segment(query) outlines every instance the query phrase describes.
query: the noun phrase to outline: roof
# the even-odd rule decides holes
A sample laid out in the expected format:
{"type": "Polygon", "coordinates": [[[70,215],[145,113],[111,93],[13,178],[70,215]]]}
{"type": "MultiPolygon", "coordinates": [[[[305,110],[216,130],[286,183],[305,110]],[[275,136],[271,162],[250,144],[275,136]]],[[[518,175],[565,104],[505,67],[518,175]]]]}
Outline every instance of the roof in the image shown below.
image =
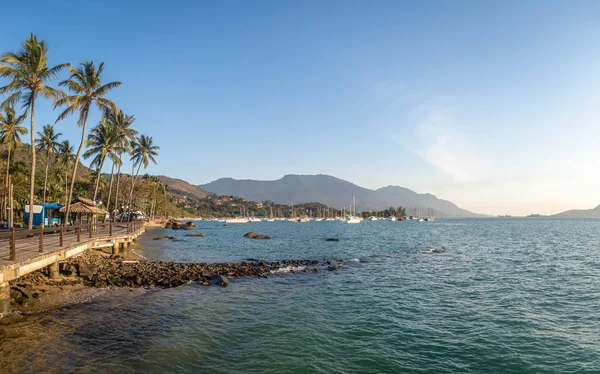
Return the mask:
{"type": "MultiPolygon", "coordinates": [[[[105,210],[96,206],[90,206],[85,204],[81,202],[77,202],[70,205],[70,212],[75,213],[96,214],[96,213],[101,214],[107,214],[109,213],[105,210]]],[[[59,210],[61,213],[65,213],[67,208],[67,206],[63,207],[59,210]]]]}
{"type": "Polygon", "coordinates": [[[90,206],[94,206],[95,205],[93,200],[82,197],[77,197],[76,200],[77,202],[81,202],[85,204],[86,205],[90,206]]]}
{"type": "Polygon", "coordinates": [[[44,208],[51,209],[59,209],[63,207],[62,205],[55,203],[45,203],[43,204],[44,208]]]}

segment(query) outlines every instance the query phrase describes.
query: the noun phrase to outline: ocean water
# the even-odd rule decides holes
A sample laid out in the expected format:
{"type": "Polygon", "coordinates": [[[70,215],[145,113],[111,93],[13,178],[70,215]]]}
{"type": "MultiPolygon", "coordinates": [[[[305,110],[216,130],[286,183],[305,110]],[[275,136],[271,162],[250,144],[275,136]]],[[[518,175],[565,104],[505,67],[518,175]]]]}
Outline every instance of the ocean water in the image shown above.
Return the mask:
{"type": "Polygon", "coordinates": [[[206,233],[206,237],[185,238],[186,231],[150,230],[135,251],[149,259],[192,262],[235,262],[250,258],[269,260],[292,259],[343,259],[344,265],[339,271],[277,275],[266,278],[234,278],[227,289],[190,284],[172,289],[144,291],[100,290],[94,299],[23,319],[0,333],[0,369],[1,373],[76,372],[120,373],[448,373],[452,372],[485,373],[599,373],[600,365],[600,220],[492,218],[488,219],[439,219],[432,223],[375,221],[352,225],[335,222],[266,222],[231,225],[200,221],[195,231],[206,233]],[[242,238],[250,230],[273,236],[267,241],[242,238]],[[181,237],[182,241],[157,243],[152,237],[166,235],[181,237]],[[445,253],[427,253],[430,249],[444,247],[445,253]],[[325,242],[326,237],[340,237],[340,242],[325,242]]]}

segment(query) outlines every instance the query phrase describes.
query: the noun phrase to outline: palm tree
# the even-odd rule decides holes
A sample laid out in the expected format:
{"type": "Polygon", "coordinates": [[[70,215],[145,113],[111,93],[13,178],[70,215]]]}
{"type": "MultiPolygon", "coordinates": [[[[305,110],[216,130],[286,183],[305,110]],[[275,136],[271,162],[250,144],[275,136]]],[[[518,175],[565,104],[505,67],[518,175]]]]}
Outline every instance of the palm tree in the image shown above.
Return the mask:
{"type": "MultiPolygon", "coordinates": [[[[116,127],[115,148],[114,146],[115,152],[119,161],[116,163],[117,169],[117,182],[115,194],[115,201],[114,206],[117,210],[120,202],[118,201],[121,172],[122,158],[123,153],[129,153],[130,149],[130,144],[135,138],[138,132],[130,126],[135,122],[135,116],[125,114],[120,110],[117,112],[109,113],[108,120],[114,123],[116,127]]],[[[115,159],[113,159],[113,165],[114,163],[115,159]]]]}
{"type": "Polygon", "coordinates": [[[86,142],[86,146],[90,148],[83,155],[84,159],[94,156],[94,158],[90,166],[96,166],[96,177],[94,194],[93,198],[94,202],[96,199],[102,168],[107,155],[111,153],[115,143],[114,139],[116,134],[115,126],[103,118],[98,125],[93,129],[91,131],[86,142]]]}
{"type": "MultiPolygon", "coordinates": [[[[65,140],[58,146],[58,160],[60,164],[63,168],[65,172],[65,205],[68,200],[68,171],[71,164],[75,162],[74,146],[70,144],[69,140],[65,140]]],[[[67,220],[69,216],[65,216],[67,220]]]]}
{"type": "MultiPolygon", "coordinates": [[[[23,42],[19,53],[7,52],[0,57],[0,77],[8,78],[9,82],[6,86],[0,87],[0,94],[8,93],[9,95],[0,106],[7,107],[22,101],[27,113],[30,109],[30,132],[32,148],[29,209],[33,213],[36,163],[35,137],[34,125],[35,121],[35,102],[38,95],[55,101],[62,96],[62,92],[46,85],[47,82],[57,78],[60,70],[70,65],[65,63],[48,68],[47,64],[48,56],[48,49],[45,41],[39,41],[35,35],[30,34],[29,38],[23,42]]],[[[33,224],[33,214],[29,214],[28,227],[31,231],[33,224]]]]}
{"type": "Polygon", "coordinates": [[[158,155],[157,151],[161,148],[153,144],[153,138],[142,134],[132,145],[131,160],[134,166],[137,166],[137,171],[134,178],[132,174],[132,181],[129,199],[130,205],[132,200],[135,183],[138,177],[141,166],[143,165],[145,170],[148,166],[150,161],[156,165],[157,163],[154,157],[158,155]]]}
{"type": "MultiPolygon", "coordinates": [[[[26,119],[26,114],[17,117],[13,107],[7,107],[4,114],[0,113],[0,143],[6,146],[8,152],[6,170],[6,177],[5,181],[6,185],[6,191],[8,191],[9,187],[10,162],[11,152],[15,150],[22,143],[20,135],[27,135],[27,130],[24,126],[19,126],[26,119]]],[[[7,207],[6,197],[6,193],[4,196],[4,206],[7,207]]],[[[3,213],[2,215],[4,218],[6,209],[2,209],[3,213]]]]}
{"type": "Polygon", "coordinates": [[[48,173],[48,169],[50,162],[50,155],[56,152],[60,144],[57,139],[63,134],[61,133],[55,133],[54,126],[48,124],[43,127],[43,131],[38,133],[39,138],[36,141],[37,150],[46,152],[46,161],[45,174],[43,196],[43,202],[46,202],[46,196],[48,173]]]}
{"type": "Polygon", "coordinates": [[[119,169],[121,165],[121,161],[117,155],[114,149],[113,150],[109,155],[113,163],[112,166],[111,171],[111,175],[108,195],[106,209],[109,213],[110,211],[110,204],[112,193],[113,182],[114,176],[115,166],[117,166],[118,164],[119,169]]]}
{"type": "Polygon", "coordinates": [[[78,111],[79,115],[77,123],[82,129],[81,141],[76,155],[67,202],[66,217],[70,212],[70,206],[75,180],[78,163],[85,140],[87,119],[92,105],[95,103],[97,107],[105,113],[116,111],[116,107],[115,103],[104,97],[111,89],[119,86],[121,83],[116,81],[105,84],[101,83],[101,75],[103,71],[104,63],[100,63],[97,69],[92,61],[88,61],[80,64],[78,68],[71,66],[69,69],[70,77],[66,80],[61,82],[59,86],[66,86],[73,95],[63,97],[56,102],[55,107],[65,105],[67,106],[61,115],[57,118],[57,122],[78,111]]]}

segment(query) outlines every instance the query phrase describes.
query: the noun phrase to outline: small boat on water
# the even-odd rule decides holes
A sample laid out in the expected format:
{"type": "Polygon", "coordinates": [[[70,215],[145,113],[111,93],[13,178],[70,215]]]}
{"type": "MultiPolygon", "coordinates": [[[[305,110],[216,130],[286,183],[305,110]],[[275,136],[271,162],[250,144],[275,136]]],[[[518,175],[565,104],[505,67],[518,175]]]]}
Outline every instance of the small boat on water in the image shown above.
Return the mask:
{"type": "Polygon", "coordinates": [[[262,220],[260,218],[252,217],[247,220],[250,222],[261,222],[262,220]]]}
{"type": "Polygon", "coordinates": [[[373,216],[372,216],[368,219],[372,221],[376,221],[379,219],[377,217],[373,216]]]}
{"type": "Polygon", "coordinates": [[[356,216],[356,208],[355,197],[353,197],[353,207],[351,207],[351,212],[353,212],[353,215],[348,216],[348,218],[346,221],[346,223],[351,224],[357,224],[361,222],[362,222],[362,218],[356,216]]]}
{"type": "Polygon", "coordinates": [[[235,217],[237,218],[233,218],[227,219],[226,218],[225,223],[229,224],[238,223],[248,223],[249,221],[249,219],[244,217],[235,217]]]}
{"type": "Polygon", "coordinates": [[[395,221],[398,219],[394,216],[391,216],[389,219],[389,221],[395,221]]]}
{"type": "Polygon", "coordinates": [[[265,221],[269,222],[273,222],[276,220],[273,218],[267,218],[269,219],[265,219],[265,221]]]}

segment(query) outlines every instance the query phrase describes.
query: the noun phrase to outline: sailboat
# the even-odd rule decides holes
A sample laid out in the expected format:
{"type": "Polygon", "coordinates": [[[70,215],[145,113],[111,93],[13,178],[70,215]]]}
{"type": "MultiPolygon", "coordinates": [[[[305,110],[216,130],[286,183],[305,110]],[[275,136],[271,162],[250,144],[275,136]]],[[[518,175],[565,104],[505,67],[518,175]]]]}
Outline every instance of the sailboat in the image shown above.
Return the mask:
{"type": "Polygon", "coordinates": [[[351,224],[356,224],[361,222],[363,220],[358,217],[356,217],[356,210],[355,197],[353,197],[353,215],[349,216],[347,221],[346,222],[346,223],[351,224]]]}

